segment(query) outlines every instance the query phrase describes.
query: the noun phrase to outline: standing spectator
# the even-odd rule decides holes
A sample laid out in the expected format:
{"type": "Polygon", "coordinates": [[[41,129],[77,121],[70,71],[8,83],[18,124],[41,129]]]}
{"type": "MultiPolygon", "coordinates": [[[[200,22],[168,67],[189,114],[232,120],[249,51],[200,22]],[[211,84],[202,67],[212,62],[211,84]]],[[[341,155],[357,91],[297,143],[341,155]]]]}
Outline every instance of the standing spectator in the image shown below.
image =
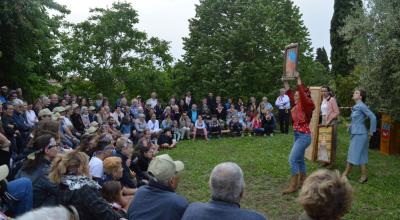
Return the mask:
{"type": "Polygon", "coordinates": [[[209,92],[208,94],[207,101],[208,107],[210,111],[211,114],[214,114],[215,110],[217,106],[216,107],[216,102],[212,92],[209,92]]]}
{"type": "Polygon", "coordinates": [[[291,103],[288,95],[285,94],[285,89],[281,89],[280,91],[280,95],[277,99],[275,103],[275,105],[279,110],[279,116],[278,114],[279,120],[281,133],[288,134],[289,128],[289,117],[290,103],[291,103]]]}
{"type": "Polygon", "coordinates": [[[138,219],[145,220],[157,220],[161,219],[170,220],[180,220],[188,204],[187,200],[183,197],[175,193],[179,183],[179,174],[184,168],[184,164],[180,161],[174,161],[169,155],[165,154],[156,157],[149,163],[148,171],[151,177],[148,185],[140,187],[137,192],[134,199],[129,208],[128,211],[129,220],[134,220],[138,219]]]}
{"type": "Polygon", "coordinates": [[[206,203],[195,202],[189,205],[184,214],[181,220],[211,220],[215,219],[222,220],[240,219],[253,220],[265,220],[266,218],[259,213],[249,210],[241,209],[239,205],[244,193],[245,184],[242,170],[236,163],[226,162],[217,165],[212,171],[210,176],[209,185],[211,189],[211,202],[206,203]]]}
{"type": "Polygon", "coordinates": [[[146,102],[146,105],[150,105],[151,108],[155,108],[157,105],[158,104],[157,95],[155,92],[152,92],[151,95],[150,100],[149,98],[146,102]]]}
{"type": "Polygon", "coordinates": [[[186,94],[184,98],[184,106],[185,104],[184,108],[185,112],[186,110],[187,112],[192,105],[193,107],[194,101],[192,97],[192,95],[190,91],[186,92],[186,94]]]}

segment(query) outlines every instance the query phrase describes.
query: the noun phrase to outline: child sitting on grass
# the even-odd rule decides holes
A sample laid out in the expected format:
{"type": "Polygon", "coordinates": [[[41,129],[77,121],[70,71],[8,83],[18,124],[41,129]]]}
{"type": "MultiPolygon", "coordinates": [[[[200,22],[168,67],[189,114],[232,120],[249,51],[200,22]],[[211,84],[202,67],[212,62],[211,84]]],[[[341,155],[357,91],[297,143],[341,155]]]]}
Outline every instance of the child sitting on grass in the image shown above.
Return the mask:
{"type": "Polygon", "coordinates": [[[118,181],[108,181],[103,184],[102,189],[102,194],[103,198],[107,201],[112,208],[126,218],[128,217],[127,215],[127,211],[129,207],[131,201],[129,201],[125,198],[124,197],[122,193],[122,187],[120,182],[118,181]]]}

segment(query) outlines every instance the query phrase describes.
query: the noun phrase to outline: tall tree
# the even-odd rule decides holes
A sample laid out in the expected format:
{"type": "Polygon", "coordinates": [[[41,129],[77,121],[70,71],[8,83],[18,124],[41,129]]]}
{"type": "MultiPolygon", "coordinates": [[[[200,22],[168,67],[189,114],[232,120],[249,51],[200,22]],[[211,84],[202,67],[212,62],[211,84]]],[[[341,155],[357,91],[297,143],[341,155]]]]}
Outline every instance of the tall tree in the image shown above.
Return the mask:
{"type": "Polygon", "coordinates": [[[52,78],[57,78],[57,68],[58,64],[57,55],[60,50],[60,46],[59,42],[60,36],[59,27],[61,26],[64,15],[69,11],[64,7],[52,0],[2,0],[0,3],[0,49],[1,53],[0,60],[0,81],[5,84],[16,87],[18,86],[27,89],[26,94],[37,95],[37,91],[43,91],[48,85],[45,79],[52,78]],[[49,10],[52,10],[53,16],[48,15],[49,10]]]}
{"type": "Polygon", "coordinates": [[[329,61],[327,54],[327,53],[324,47],[320,48],[317,48],[316,53],[316,57],[315,61],[316,61],[322,64],[326,69],[328,71],[330,70],[329,65],[330,64],[329,61]]]}
{"type": "Polygon", "coordinates": [[[390,114],[398,120],[400,120],[400,95],[400,78],[400,28],[400,16],[399,18],[400,5],[397,0],[368,0],[364,8],[360,7],[353,16],[346,20],[346,24],[341,32],[342,36],[346,39],[353,39],[349,49],[349,53],[355,60],[360,71],[360,84],[367,92],[367,101],[375,110],[384,111],[390,114]]]}
{"type": "Polygon", "coordinates": [[[167,73],[173,58],[169,53],[169,46],[167,42],[154,37],[149,38],[146,33],[138,30],[135,26],[138,22],[138,14],[129,3],[113,3],[112,7],[106,9],[96,8],[91,10],[91,15],[86,21],[70,26],[69,33],[63,41],[65,48],[61,56],[64,60],[63,69],[63,75],[67,80],[69,87],[76,87],[76,89],[87,87],[86,92],[92,95],[96,92],[102,92],[114,97],[122,90],[126,90],[132,94],[144,94],[154,90],[164,94],[165,90],[170,88],[167,84],[169,77],[167,73]]]}
{"type": "Polygon", "coordinates": [[[184,70],[175,70],[178,84],[182,90],[187,89],[187,85],[191,85],[190,89],[200,96],[205,95],[209,90],[224,96],[240,96],[273,94],[277,93],[276,89],[281,86],[280,78],[282,74],[283,54],[283,48],[290,43],[295,42],[300,43],[300,71],[302,75],[318,74],[321,72],[315,71],[316,64],[312,59],[310,42],[307,29],[304,25],[298,8],[289,0],[203,0],[196,8],[196,16],[190,20],[189,28],[190,32],[189,37],[183,39],[185,52],[182,62],[178,66],[184,70]]]}
{"type": "Polygon", "coordinates": [[[331,52],[332,72],[335,74],[348,75],[354,68],[354,60],[348,56],[348,48],[351,43],[352,39],[348,38],[346,39],[339,33],[340,29],[344,26],[346,18],[351,15],[355,12],[356,8],[362,5],[362,0],[335,0],[334,5],[334,13],[331,22],[330,36],[330,40],[332,48],[331,52]]]}

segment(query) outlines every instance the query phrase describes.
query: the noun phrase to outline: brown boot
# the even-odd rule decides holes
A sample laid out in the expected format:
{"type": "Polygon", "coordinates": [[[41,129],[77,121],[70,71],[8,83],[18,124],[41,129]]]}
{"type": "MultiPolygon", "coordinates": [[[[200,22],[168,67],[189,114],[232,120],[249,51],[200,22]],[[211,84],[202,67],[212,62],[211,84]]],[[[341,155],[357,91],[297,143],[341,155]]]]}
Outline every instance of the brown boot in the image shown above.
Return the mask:
{"type": "Polygon", "coordinates": [[[289,194],[297,191],[298,190],[297,187],[299,179],[299,174],[295,174],[297,175],[293,175],[290,180],[290,184],[288,188],[281,193],[283,194],[289,194]]]}
{"type": "Polygon", "coordinates": [[[307,177],[305,173],[300,173],[299,178],[299,182],[298,187],[301,188],[304,182],[307,177]]]}

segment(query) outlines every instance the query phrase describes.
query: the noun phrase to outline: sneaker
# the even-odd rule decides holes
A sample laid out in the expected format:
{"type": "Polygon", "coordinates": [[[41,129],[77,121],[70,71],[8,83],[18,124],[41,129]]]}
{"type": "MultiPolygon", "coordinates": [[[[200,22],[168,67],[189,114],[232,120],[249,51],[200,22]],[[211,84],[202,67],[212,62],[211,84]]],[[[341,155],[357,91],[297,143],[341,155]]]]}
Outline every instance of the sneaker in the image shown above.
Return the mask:
{"type": "Polygon", "coordinates": [[[273,137],[274,136],[272,132],[270,135],[270,137],[273,137]]]}

